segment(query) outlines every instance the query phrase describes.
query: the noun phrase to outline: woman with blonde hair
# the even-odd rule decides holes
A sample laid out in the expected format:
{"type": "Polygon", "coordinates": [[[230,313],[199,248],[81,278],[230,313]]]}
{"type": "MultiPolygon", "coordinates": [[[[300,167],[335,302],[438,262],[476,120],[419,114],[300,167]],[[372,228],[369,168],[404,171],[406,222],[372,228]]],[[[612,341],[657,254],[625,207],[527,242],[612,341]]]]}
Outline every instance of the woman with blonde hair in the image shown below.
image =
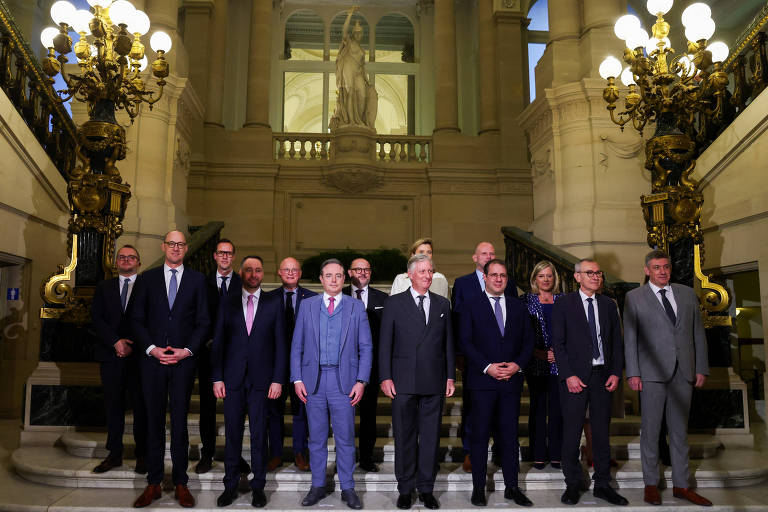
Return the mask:
{"type": "Polygon", "coordinates": [[[527,308],[534,327],[535,340],[534,355],[530,363],[525,369],[525,375],[528,383],[530,398],[529,425],[529,443],[530,457],[535,469],[544,469],[548,459],[553,468],[560,468],[562,437],[562,415],[560,410],[558,369],[551,343],[551,321],[554,302],[561,297],[559,277],[553,263],[545,260],[535,264],[530,277],[531,292],[524,294],[521,298],[527,308]]]}
{"type": "MultiPolygon", "coordinates": [[[[409,258],[417,254],[424,254],[428,256],[431,261],[433,252],[433,242],[431,238],[425,237],[415,241],[410,248],[409,253],[409,258]]],[[[429,291],[437,294],[450,300],[448,283],[446,277],[441,273],[434,271],[433,278],[429,291]]],[[[407,290],[411,285],[407,273],[403,273],[396,276],[391,287],[390,296],[407,290]]]]}

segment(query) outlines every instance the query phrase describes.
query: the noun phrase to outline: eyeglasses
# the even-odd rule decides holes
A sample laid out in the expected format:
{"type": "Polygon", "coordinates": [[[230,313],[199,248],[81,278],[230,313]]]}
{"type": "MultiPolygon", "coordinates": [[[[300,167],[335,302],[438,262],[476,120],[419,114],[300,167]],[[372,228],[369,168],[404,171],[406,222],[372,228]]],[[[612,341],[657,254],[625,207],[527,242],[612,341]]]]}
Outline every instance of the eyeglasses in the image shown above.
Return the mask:
{"type": "Polygon", "coordinates": [[[138,256],[134,255],[130,254],[132,255],[119,255],[115,258],[119,261],[138,261],[138,256]]]}
{"type": "Polygon", "coordinates": [[[508,275],[507,273],[490,273],[492,274],[487,274],[488,277],[492,279],[499,279],[497,278],[505,279],[509,276],[508,275]]]}
{"type": "Polygon", "coordinates": [[[603,271],[600,270],[596,271],[588,270],[590,271],[581,271],[577,273],[585,274],[590,278],[601,278],[603,275],[603,271]]]}
{"type": "Polygon", "coordinates": [[[164,244],[166,244],[169,248],[173,249],[177,248],[182,249],[187,246],[186,242],[165,241],[164,240],[164,244]]]}
{"type": "Polygon", "coordinates": [[[229,258],[233,257],[233,255],[234,253],[230,251],[216,251],[216,253],[215,254],[220,257],[229,257],[229,258]]]}
{"type": "Polygon", "coordinates": [[[289,274],[299,273],[300,271],[300,269],[288,268],[280,268],[279,270],[284,273],[289,274]]]}
{"type": "Polygon", "coordinates": [[[372,268],[351,268],[350,270],[354,272],[359,274],[366,273],[371,273],[372,268]]]}
{"type": "Polygon", "coordinates": [[[331,274],[330,273],[326,274],[322,274],[324,275],[322,277],[326,280],[330,280],[335,278],[336,280],[340,280],[343,278],[343,274],[339,273],[335,274],[331,274]]]}

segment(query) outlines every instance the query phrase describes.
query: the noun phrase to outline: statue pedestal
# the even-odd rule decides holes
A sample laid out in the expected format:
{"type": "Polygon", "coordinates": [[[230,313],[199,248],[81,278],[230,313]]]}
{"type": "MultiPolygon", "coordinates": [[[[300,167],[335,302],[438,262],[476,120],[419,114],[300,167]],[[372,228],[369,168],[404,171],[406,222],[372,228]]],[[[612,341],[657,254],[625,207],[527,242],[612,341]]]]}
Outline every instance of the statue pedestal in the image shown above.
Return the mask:
{"type": "Polygon", "coordinates": [[[351,194],[363,193],[379,187],[383,184],[384,173],[376,157],[376,131],[364,126],[344,126],[331,131],[330,156],[329,165],[323,169],[323,181],[329,185],[351,194]]]}

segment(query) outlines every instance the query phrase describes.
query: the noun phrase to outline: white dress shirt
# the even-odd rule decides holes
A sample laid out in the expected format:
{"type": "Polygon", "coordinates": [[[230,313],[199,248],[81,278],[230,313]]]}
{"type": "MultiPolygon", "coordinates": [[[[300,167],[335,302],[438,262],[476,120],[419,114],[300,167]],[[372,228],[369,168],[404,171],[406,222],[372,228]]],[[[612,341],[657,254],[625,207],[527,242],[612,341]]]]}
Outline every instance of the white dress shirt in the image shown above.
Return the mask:
{"type": "MultiPolygon", "coordinates": [[[[597,295],[595,294],[590,298],[595,299],[592,302],[595,318],[599,352],[599,357],[595,359],[592,359],[592,365],[603,365],[605,361],[602,342],[597,299],[597,295]]],[[[587,300],[589,297],[579,288],[579,294],[581,298],[584,310],[585,316],[588,322],[589,315],[588,312],[589,303],[587,300]]]]}
{"type": "MultiPolygon", "coordinates": [[[[499,302],[502,312],[503,324],[506,325],[507,314],[506,307],[506,300],[503,292],[500,298],[499,302]]],[[[496,302],[495,297],[486,291],[485,293],[488,298],[490,302],[491,309],[493,313],[495,319],[495,306],[496,302]]],[[[487,371],[490,366],[490,364],[483,369],[483,373],[487,373],[487,371]]]]}
{"type": "Polygon", "coordinates": [[[362,288],[358,288],[351,284],[351,297],[357,298],[356,290],[361,290],[360,297],[367,310],[368,304],[368,285],[362,288]]]}
{"type": "Polygon", "coordinates": [[[648,283],[656,298],[663,306],[662,294],[658,292],[662,289],[666,290],[666,297],[669,301],[676,316],[678,313],[678,311],[672,288],[669,284],[661,288],[650,282],[648,283]]]}
{"type": "MultiPolygon", "coordinates": [[[[430,302],[430,297],[428,292],[424,296],[423,305],[425,313],[426,321],[428,323],[429,316],[430,302]]],[[[412,288],[410,288],[411,294],[416,304],[417,308],[419,304],[419,293],[412,288]]]]}
{"type": "Polygon", "coordinates": [[[486,285],[483,271],[475,269],[475,273],[479,281],[480,287],[485,293],[486,289],[486,285]]]}
{"type": "Polygon", "coordinates": [[[326,310],[329,306],[330,302],[330,298],[332,297],[335,299],[334,302],[334,310],[339,307],[340,304],[342,300],[342,293],[340,293],[336,295],[330,295],[325,292],[323,294],[323,301],[326,308],[326,310]]]}
{"type": "Polygon", "coordinates": [[[221,291],[221,287],[223,280],[223,278],[227,278],[227,290],[229,291],[230,288],[232,284],[232,279],[233,273],[231,270],[229,274],[223,275],[217,271],[217,286],[219,290],[220,293],[221,291]]]}
{"type": "Polygon", "coordinates": [[[253,299],[254,307],[254,319],[255,317],[258,306],[261,292],[261,288],[259,288],[254,292],[248,292],[243,286],[242,291],[242,306],[244,318],[247,322],[247,310],[248,298],[251,294],[255,297],[253,299]]]}
{"type": "Polygon", "coordinates": [[[125,276],[119,275],[119,292],[121,295],[125,280],[128,281],[128,288],[126,300],[126,307],[130,300],[132,292],[137,276],[137,274],[134,274],[130,276],[125,276]]]}
{"type": "MultiPolygon", "coordinates": [[[[165,282],[166,294],[166,298],[169,290],[170,281],[172,276],[171,268],[165,263],[163,265],[165,282]]],[[[184,269],[184,265],[182,264],[175,268],[176,272],[177,288],[177,293],[181,286],[181,280],[184,269]]],[[[157,346],[153,344],[147,348],[145,353],[149,356],[151,352],[157,346]]],[[[194,355],[192,351],[186,347],[185,348],[190,355],[194,355]]]]}

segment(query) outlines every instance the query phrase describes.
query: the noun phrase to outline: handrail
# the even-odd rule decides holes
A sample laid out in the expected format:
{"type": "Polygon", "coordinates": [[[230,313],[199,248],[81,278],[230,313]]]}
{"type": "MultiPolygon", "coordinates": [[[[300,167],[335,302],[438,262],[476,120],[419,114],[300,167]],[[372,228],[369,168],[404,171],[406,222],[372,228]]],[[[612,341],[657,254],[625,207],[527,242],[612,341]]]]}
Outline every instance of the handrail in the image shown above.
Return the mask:
{"type": "Polygon", "coordinates": [[[17,110],[64,178],[68,180],[76,164],[76,127],[54,90],[49,79],[18,28],[5,2],[0,0],[0,86],[17,110]]]}
{"type": "MultiPolygon", "coordinates": [[[[539,261],[546,260],[552,262],[559,276],[562,292],[567,293],[578,290],[578,285],[573,277],[574,265],[581,259],[569,253],[532,235],[531,233],[515,227],[508,226],[501,229],[505,240],[507,266],[518,286],[525,291],[530,291],[530,275],[534,267],[539,261]]],[[[622,310],[626,293],[640,284],[627,282],[609,273],[604,273],[604,288],[603,293],[615,299],[622,310]]]]}
{"type": "MultiPolygon", "coordinates": [[[[220,238],[220,234],[225,224],[220,221],[213,221],[201,226],[189,226],[190,235],[187,241],[188,245],[188,250],[184,260],[184,266],[198,271],[206,275],[210,275],[216,268],[216,264],[212,256],[220,238]]],[[[160,257],[147,268],[149,269],[161,266],[164,261],[164,257],[160,257]]]]}

